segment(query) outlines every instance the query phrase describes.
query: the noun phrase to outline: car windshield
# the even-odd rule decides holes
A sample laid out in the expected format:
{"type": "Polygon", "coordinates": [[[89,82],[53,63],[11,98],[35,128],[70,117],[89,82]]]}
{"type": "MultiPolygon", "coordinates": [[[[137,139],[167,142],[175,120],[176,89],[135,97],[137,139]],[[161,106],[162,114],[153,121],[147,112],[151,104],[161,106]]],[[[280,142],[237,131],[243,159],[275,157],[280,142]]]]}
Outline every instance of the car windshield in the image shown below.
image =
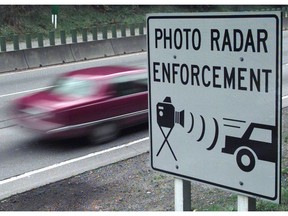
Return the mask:
{"type": "Polygon", "coordinates": [[[84,97],[92,95],[94,90],[95,89],[92,81],[90,80],[84,79],[80,77],[64,77],[59,79],[54,83],[53,87],[54,86],[51,90],[51,92],[55,93],[55,94],[67,96],[80,97],[84,97]]]}

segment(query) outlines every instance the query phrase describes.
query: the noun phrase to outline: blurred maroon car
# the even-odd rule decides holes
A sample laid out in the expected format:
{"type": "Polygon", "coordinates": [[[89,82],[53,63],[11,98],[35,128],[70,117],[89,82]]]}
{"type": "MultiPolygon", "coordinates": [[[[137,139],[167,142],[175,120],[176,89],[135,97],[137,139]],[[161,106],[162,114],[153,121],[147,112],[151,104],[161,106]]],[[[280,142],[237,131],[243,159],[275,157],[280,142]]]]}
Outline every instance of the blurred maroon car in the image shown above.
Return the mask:
{"type": "Polygon", "coordinates": [[[110,140],[116,136],[119,129],[148,121],[148,116],[147,69],[142,69],[129,67],[115,66],[103,66],[73,71],[65,74],[59,77],[50,89],[26,96],[15,101],[14,106],[14,110],[18,124],[39,133],[45,137],[72,137],[85,135],[89,134],[92,139],[102,141],[110,140]]]}

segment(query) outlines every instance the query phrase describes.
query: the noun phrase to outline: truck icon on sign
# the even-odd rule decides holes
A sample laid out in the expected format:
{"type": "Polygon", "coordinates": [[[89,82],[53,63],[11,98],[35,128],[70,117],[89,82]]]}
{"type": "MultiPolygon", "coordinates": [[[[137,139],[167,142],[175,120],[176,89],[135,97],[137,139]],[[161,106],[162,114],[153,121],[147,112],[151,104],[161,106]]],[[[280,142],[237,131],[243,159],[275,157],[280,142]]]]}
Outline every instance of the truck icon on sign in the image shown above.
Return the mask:
{"type": "Polygon", "coordinates": [[[232,154],[236,154],[236,161],[239,168],[243,171],[247,172],[251,172],[254,168],[256,164],[256,159],[276,163],[277,159],[276,127],[275,126],[253,123],[251,123],[241,138],[238,137],[226,136],[225,142],[225,146],[222,150],[222,153],[232,154]]]}

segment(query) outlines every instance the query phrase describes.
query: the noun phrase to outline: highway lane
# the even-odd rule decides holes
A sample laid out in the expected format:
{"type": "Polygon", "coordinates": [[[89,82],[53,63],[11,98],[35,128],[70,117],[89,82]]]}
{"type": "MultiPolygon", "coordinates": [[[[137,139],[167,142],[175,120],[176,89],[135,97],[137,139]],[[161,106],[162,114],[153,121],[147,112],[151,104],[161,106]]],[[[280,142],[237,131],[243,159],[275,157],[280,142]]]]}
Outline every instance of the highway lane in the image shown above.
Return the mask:
{"type": "Polygon", "coordinates": [[[144,138],[148,136],[148,124],[144,124],[136,127],[125,129],[116,140],[106,143],[99,144],[91,143],[85,138],[51,141],[38,139],[37,137],[16,126],[14,127],[8,127],[0,130],[1,143],[0,148],[0,156],[1,160],[0,167],[0,181],[5,179],[45,167],[60,163],[68,160],[84,156],[94,152],[98,152],[128,143],[132,141],[144,138]]]}

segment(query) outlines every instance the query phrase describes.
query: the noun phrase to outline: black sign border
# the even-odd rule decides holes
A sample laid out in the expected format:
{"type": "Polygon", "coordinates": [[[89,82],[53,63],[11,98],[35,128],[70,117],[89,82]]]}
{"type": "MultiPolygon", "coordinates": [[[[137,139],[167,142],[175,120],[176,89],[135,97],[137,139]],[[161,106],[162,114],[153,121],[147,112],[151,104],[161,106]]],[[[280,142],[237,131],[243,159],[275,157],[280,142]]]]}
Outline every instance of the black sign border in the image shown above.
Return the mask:
{"type": "Polygon", "coordinates": [[[221,14],[217,15],[213,14],[209,15],[208,14],[202,15],[198,14],[192,15],[166,15],[152,15],[147,17],[147,42],[148,64],[148,78],[149,100],[149,124],[150,146],[150,157],[151,165],[152,169],[158,171],[182,178],[191,180],[211,185],[231,191],[238,192],[255,197],[258,197],[273,201],[278,200],[281,204],[281,178],[282,138],[282,116],[281,111],[282,107],[282,45],[283,47],[282,34],[280,36],[278,32],[282,32],[282,11],[280,14],[280,18],[275,14],[270,14],[266,13],[260,14],[235,14],[231,15],[227,14],[221,14]],[[275,196],[273,197],[266,196],[244,190],[223,185],[205,180],[183,175],[176,173],[160,169],[153,167],[152,137],[152,130],[151,99],[151,91],[150,84],[151,86],[150,65],[150,50],[149,25],[149,21],[155,19],[200,19],[219,19],[223,18],[227,19],[242,18],[275,18],[276,20],[276,86],[275,96],[276,110],[275,112],[278,139],[277,142],[277,151],[280,158],[277,158],[276,166],[275,170],[275,196]],[[281,56],[278,56],[279,53],[281,56]],[[277,63],[279,62],[280,66],[277,63]]]}

